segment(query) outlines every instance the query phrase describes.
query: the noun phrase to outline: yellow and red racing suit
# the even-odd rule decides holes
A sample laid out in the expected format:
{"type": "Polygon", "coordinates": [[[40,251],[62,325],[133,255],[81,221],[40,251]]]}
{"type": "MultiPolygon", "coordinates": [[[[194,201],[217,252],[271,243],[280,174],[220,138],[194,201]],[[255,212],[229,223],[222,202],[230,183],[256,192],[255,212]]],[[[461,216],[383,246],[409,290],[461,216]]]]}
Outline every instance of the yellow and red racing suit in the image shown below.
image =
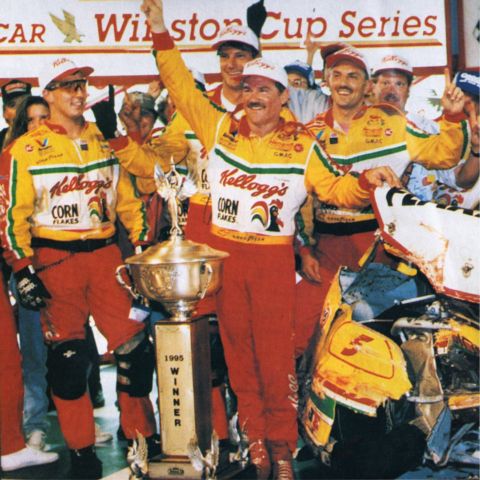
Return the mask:
{"type": "Polygon", "coordinates": [[[240,420],[251,440],[263,438],[275,441],[286,441],[293,450],[296,444],[296,382],[294,361],[293,320],[294,286],[295,274],[293,256],[294,217],[309,191],[315,191],[319,197],[347,207],[364,206],[368,203],[368,192],[353,175],[333,175],[322,148],[297,124],[281,119],[278,128],[260,139],[251,133],[244,112],[225,113],[217,108],[195,88],[193,79],[183,63],[168,34],[156,34],[153,45],[157,51],[157,64],[163,80],[175,104],[207,150],[209,160],[207,172],[211,187],[212,205],[212,246],[229,252],[230,256],[224,263],[223,285],[217,303],[220,329],[232,386],[238,398],[240,420]]]}
{"type": "MultiPolygon", "coordinates": [[[[388,165],[401,177],[410,162],[422,163],[428,167],[447,168],[455,164],[464,156],[468,142],[468,126],[463,114],[454,118],[446,116],[439,121],[440,133],[435,136],[417,124],[407,120],[404,114],[391,105],[381,104],[373,106],[363,107],[354,118],[347,133],[335,123],[332,109],[320,114],[306,126],[328,153],[332,167],[344,173],[353,172],[360,174],[366,169],[382,165],[388,165]]],[[[348,209],[340,208],[328,202],[324,202],[315,197],[313,202],[315,249],[321,264],[323,282],[327,287],[341,264],[356,271],[360,258],[372,244],[377,223],[372,207],[348,209]]],[[[381,249],[377,254],[377,259],[387,263],[390,261],[381,249]]],[[[327,290],[323,290],[322,303],[327,290]]],[[[305,217],[313,212],[304,212],[305,217]]]]}
{"type": "MultiPolygon", "coordinates": [[[[41,320],[45,339],[52,344],[85,338],[85,324],[90,314],[94,317],[97,327],[107,339],[109,350],[115,350],[144,329],[144,324],[131,317],[131,300],[127,292],[119,286],[115,279],[115,270],[123,262],[115,238],[115,221],[118,216],[127,229],[132,243],[144,242],[148,230],[144,207],[134,187],[134,182],[121,166],[95,124],[87,123],[77,140],[69,139],[65,130],[59,125],[45,124],[19,138],[1,157],[1,206],[5,213],[1,220],[2,243],[5,250],[5,257],[15,272],[32,263],[52,298],[47,301],[47,306],[41,310],[41,320]]],[[[86,391],[81,397],[68,401],[53,394],[63,434],[70,449],[84,448],[95,443],[95,432],[92,406],[86,391]]],[[[120,391],[119,400],[122,411],[122,426],[128,438],[135,438],[137,429],[145,436],[151,436],[156,430],[152,405],[148,396],[134,397],[120,391]]]]}

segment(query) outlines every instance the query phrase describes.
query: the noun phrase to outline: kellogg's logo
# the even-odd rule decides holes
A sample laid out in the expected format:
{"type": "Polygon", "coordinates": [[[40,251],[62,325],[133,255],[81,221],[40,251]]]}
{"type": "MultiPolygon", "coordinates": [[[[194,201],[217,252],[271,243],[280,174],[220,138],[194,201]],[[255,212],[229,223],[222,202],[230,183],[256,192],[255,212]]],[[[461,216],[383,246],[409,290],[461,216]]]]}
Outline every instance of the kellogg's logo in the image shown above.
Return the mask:
{"type": "Polygon", "coordinates": [[[52,62],[52,66],[55,68],[57,68],[66,63],[70,63],[72,62],[68,59],[64,57],[63,58],[59,58],[55,60],[52,62]]]}
{"type": "Polygon", "coordinates": [[[405,68],[409,68],[409,65],[403,58],[396,55],[387,55],[382,59],[383,63],[393,62],[394,63],[405,68]]]}
{"type": "Polygon", "coordinates": [[[257,59],[248,63],[248,67],[249,69],[254,67],[258,68],[262,70],[271,70],[271,71],[275,70],[275,66],[268,63],[261,59],[257,59]]]}
{"type": "Polygon", "coordinates": [[[51,198],[75,191],[84,191],[85,194],[95,193],[96,195],[102,189],[109,189],[112,185],[112,180],[109,179],[105,180],[84,180],[85,175],[81,174],[70,178],[66,176],[60,181],[55,184],[49,191],[51,198]]]}
{"type": "Polygon", "coordinates": [[[229,35],[243,37],[245,36],[245,32],[243,30],[239,29],[234,26],[228,26],[223,30],[222,35],[223,36],[227,34],[229,35]]]}
{"type": "Polygon", "coordinates": [[[237,168],[229,171],[223,171],[221,174],[220,183],[225,186],[231,186],[252,192],[252,197],[260,196],[265,199],[269,198],[275,195],[284,196],[288,190],[288,186],[282,182],[281,186],[265,184],[256,182],[257,174],[241,174],[236,176],[239,170],[237,168]]]}

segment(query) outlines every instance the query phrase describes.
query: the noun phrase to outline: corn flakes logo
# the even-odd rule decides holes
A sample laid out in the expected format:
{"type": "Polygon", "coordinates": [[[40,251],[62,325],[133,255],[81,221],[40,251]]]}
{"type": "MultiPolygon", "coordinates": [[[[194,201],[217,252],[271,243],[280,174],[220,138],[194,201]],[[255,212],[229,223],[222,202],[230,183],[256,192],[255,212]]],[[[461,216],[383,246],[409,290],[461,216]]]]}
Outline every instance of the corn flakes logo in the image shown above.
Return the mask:
{"type": "Polygon", "coordinates": [[[382,133],[382,129],[380,128],[364,128],[363,130],[366,137],[381,137],[382,133]]]}

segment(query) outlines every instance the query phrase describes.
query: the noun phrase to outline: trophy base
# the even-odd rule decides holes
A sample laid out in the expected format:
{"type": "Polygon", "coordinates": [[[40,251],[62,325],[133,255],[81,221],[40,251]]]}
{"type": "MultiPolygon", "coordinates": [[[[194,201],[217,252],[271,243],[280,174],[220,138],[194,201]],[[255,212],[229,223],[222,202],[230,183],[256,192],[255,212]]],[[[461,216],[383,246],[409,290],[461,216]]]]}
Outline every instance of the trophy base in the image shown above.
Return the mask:
{"type": "Polygon", "coordinates": [[[155,480],[176,478],[177,479],[202,479],[202,472],[195,470],[188,457],[173,457],[175,456],[167,457],[161,455],[150,460],[148,468],[148,475],[150,479],[155,480]]]}
{"type": "MultiPolygon", "coordinates": [[[[160,480],[177,479],[192,480],[205,478],[203,472],[195,470],[188,457],[178,457],[173,456],[169,457],[161,455],[150,460],[148,470],[148,477],[152,480],[160,480]]],[[[235,462],[229,464],[223,468],[219,466],[216,473],[215,478],[219,480],[230,479],[235,477],[243,471],[244,469],[239,462],[235,462]]]]}

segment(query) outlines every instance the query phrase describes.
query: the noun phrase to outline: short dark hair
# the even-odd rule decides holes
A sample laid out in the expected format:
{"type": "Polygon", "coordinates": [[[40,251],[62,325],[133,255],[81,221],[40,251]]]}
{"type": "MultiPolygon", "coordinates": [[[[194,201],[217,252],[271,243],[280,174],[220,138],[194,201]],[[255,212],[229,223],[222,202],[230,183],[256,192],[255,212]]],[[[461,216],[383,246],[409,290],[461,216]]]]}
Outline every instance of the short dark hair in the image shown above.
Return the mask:
{"type": "Polygon", "coordinates": [[[254,58],[258,56],[259,52],[258,50],[253,47],[242,42],[232,41],[227,41],[220,44],[217,50],[217,55],[220,55],[222,49],[227,48],[234,48],[251,53],[252,57],[254,58]]]}
{"type": "Polygon", "coordinates": [[[379,71],[372,74],[372,79],[375,83],[377,81],[379,76],[384,73],[387,72],[393,72],[396,74],[402,75],[406,78],[407,82],[407,85],[410,86],[413,80],[413,75],[406,72],[406,71],[399,69],[391,68],[387,68],[389,69],[379,70],[379,71]]]}

